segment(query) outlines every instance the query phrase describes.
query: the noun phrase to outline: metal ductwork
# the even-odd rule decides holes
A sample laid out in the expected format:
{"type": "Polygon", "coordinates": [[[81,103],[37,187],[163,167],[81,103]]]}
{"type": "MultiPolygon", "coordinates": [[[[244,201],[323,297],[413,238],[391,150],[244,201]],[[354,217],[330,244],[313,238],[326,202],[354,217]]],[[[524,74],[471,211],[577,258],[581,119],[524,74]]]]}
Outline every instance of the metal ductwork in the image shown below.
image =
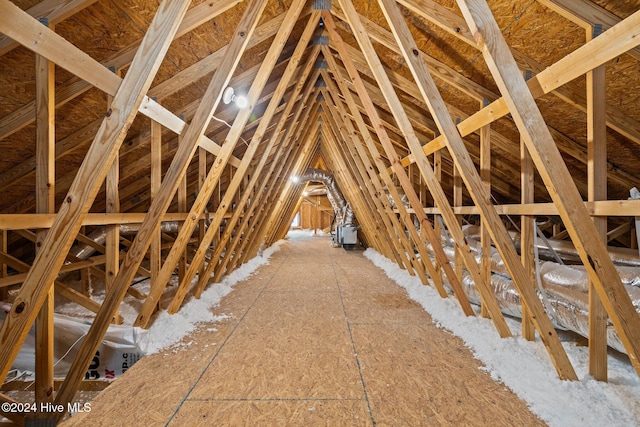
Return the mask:
{"type": "Polygon", "coordinates": [[[341,226],[354,225],[354,213],[349,203],[344,198],[338,187],[333,175],[326,171],[321,169],[308,168],[302,175],[298,177],[299,182],[303,183],[311,181],[321,182],[326,186],[327,192],[327,197],[333,208],[336,216],[336,225],[341,226]]]}
{"type": "MultiPolygon", "coordinates": [[[[537,293],[557,329],[569,330],[588,338],[588,289],[589,277],[583,265],[566,265],[556,262],[539,260],[537,264],[537,293]]],[[[515,287],[500,256],[494,247],[489,254],[483,254],[479,239],[479,227],[470,226],[464,228],[466,240],[479,265],[483,256],[489,256],[491,261],[491,285],[502,312],[507,315],[520,318],[522,307],[519,293],[515,287]]],[[[615,248],[610,255],[621,278],[623,284],[636,310],[640,313],[640,260],[637,255],[626,254],[622,256],[618,252],[619,248],[615,248]]],[[[543,249],[549,252],[562,248],[553,257],[558,256],[562,262],[570,262],[577,257],[577,252],[570,242],[549,239],[549,248],[546,243],[536,242],[536,250],[542,259],[543,249]]],[[[462,282],[470,302],[480,305],[481,298],[470,275],[464,270],[462,282]]],[[[627,353],[610,321],[607,329],[608,345],[621,352],[627,353]]],[[[451,237],[445,235],[442,239],[443,248],[449,259],[454,260],[455,246],[451,237]]],[[[517,246],[519,246],[520,236],[516,233],[510,233],[517,246]]]]}
{"type": "MultiPolygon", "coordinates": [[[[88,244],[80,243],[73,246],[70,251],[69,254],[79,259],[85,260],[89,258],[97,250],[88,244]]],[[[87,237],[100,245],[104,245],[106,238],[106,227],[103,226],[96,229],[90,233],[87,237]]],[[[127,236],[136,234],[141,224],[120,224],[119,229],[120,235],[127,236]]],[[[179,223],[178,221],[169,221],[161,223],[161,231],[164,233],[178,233],[179,223]]]]}

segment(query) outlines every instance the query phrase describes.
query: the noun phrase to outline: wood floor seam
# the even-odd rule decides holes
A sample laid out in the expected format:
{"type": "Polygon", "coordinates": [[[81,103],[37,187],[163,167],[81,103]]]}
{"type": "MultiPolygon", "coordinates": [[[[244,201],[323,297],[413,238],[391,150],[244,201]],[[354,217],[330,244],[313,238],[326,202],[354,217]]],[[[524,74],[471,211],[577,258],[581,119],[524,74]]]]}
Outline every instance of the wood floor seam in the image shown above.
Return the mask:
{"type": "Polygon", "coordinates": [[[220,353],[234,333],[238,328],[255,303],[260,297],[265,289],[273,279],[285,261],[284,259],[280,264],[258,294],[254,300],[240,318],[240,319],[225,338],[223,342],[208,362],[198,378],[188,391],[185,396],[169,419],[166,421],[165,427],[169,425],[181,408],[184,402],[188,400],[191,393],[196,387],[202,378],[202,377],[220,353]]]}
{"type": "Polygon", "coordinates": [[[540,426],[544,425],[514,393],[491,378],[460,338],[434,324],[429,314],[402,289],[359,252],[346,252],[331,247],[329,238],[293,238],[281,245],[270,261],[241,282],[211,310],[215,313],[236,313],[233,319],[204,325],[184,339],[190,346],[143,358],[92,401],[92,413],[76,414],[64,427],[104,427],[142,425],[151,427],[214,426],[340,426],[359,427],[408,425],[415,426],[540,426]]]}
{"type": "Polygon", "coordinates": [[[376,422],[368,395],[365,380],[362,371],[362,367],[359,359],[356,345],[354,340],[350,322],[344,302],[339,280],[335,268],[335,264],[333,261],[333,255],[330,256],[331,261],[331,265],[338,289],[341,303],[351,342],[361,383],[371,422],[373,427],[376,427],[376,422]]]}

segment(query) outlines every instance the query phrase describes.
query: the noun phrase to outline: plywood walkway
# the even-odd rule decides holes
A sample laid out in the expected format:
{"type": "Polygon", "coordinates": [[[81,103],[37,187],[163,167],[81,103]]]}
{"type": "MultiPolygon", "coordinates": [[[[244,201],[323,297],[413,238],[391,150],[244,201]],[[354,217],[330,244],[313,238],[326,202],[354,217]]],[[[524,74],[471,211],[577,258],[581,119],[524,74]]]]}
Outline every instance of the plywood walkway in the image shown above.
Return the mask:
{"type": "Polygon", "coordinates": [[[359,252],[331,248],[328,237],[308,237],[299,241],[289,241],[249,280],[238,284],[214,312],[233,315],[221,323],[205,326],[187,340],[189,347],[144,358],[93,401],[91,413],[74,415],[64,426],[162,426],[288,426],[380,426],[423,425],[484,426],[543,425],[515,395],[478,368],[479,364],[456,337],[434,326],[428,314],[359,252]]]}

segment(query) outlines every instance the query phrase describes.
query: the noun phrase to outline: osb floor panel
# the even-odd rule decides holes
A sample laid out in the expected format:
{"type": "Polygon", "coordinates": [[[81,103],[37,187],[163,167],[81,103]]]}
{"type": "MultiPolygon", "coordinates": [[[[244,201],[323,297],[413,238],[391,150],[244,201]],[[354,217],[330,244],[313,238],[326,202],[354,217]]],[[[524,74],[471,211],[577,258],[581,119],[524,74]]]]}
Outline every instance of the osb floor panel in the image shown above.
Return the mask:
{"type": "Polygon", "coordinates": [[[214,311],[231,315],[225,321],[204,326],[183,341],[186,345],[144,358],[93,400],[91,412],[77,415],[65,422],[64,426],[189,426],[204,425],[227,426],[311,426],[432,425],[481,426],[545,425],[512,392],[490,378],[458,338],[435,326],[426,312],[359,252],[332,248],[327,237],[311,237],[284,244],[267,265],[259,269],[249,280],[239,283],[214,311]]]}

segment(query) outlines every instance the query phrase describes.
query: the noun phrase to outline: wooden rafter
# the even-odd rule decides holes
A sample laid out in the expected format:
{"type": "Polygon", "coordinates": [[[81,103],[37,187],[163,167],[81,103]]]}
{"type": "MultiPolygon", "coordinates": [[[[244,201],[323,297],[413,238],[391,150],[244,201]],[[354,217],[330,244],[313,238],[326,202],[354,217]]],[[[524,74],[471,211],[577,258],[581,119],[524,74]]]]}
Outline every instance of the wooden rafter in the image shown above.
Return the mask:
{"type": "MultiPolygon", "coordinates": [[[[201,291],[207,283],[213,271],[213,283],[218,282],[224,273],[229,262],[236,251],[242,235],[249,236],[249,223],[255,219],[254,214],[256,208],[264,204],[268,191],[264,191],[274,180],[274,171],[277,175],[287,163],[285,160],[293,144],[290,136],[298,119],[301,115],[314,87],[306,77],[311,70],[313,62],[309,61],[306,66],[298,85],[292,97],[296,97],[297,92],[301,90],[303,85],[307,83],[307,87],[301,99],[291,120],[291,125],[284,134],[271,144],[263,152],[259,162],[253,170],[251,180],[245,189],[237,207],[237,211],[226,225],[224,233],[204,273],[200,278],[196,291],[196,295],[200,295],[201,291]],[[268,148],[272,148],[275,152],[268,170],[263,171],[269,157],[268,148]],[[231,236],[235,226],[235,237],[231,241],[231,236]],[[223,247],[225,255],[220,259],[223,247]],[[242,215],[242,222],[238,223],[242,215]]],[[[293,110],[293,104],[291,100],[286,105],[293,110]]],[[[286,122],[281,121],[278,127],[283,127],[286,122]]]]}
{"type": "MultiPolygon", "coordinates": [[[[483,0],[477,1],[458,0],[458,3],[468,24],[482,49],[483,54],[495,80],[532,156],[533,160],[557,207],[561,217],[600,296],[637,372],[640,373],[640,317],[635,310],[603,243],[587,211],[583,208],[582,200],[575,186],[570,185],[571,176],[559,153],[534,100],[512,57],[489,8],[483,0]]],[[[589,42],[597,44],[604,34],[589,42]]],[[[570,62],[569,55],[559,62],[570,62]]],[[[579,50],[573,53],[580,58],[579,50]]],[[[634,15],[640,20],[640,12],[634,15]]],[[[622,23],[630,23],[630,17],[622,23]]],[[[590,59],[592,66],[597,60],[590,59]]],[[[615,36],[614,26],[610,31],[615,36]]]]}
{"type": "MultiPolygon", "coordinates": [[[[264,132],[269,125],[278,106],[284,94],[290,80],[298,67],[303,53],[314,32],[319,16],[315,15],[311,18],[289,63],[272,98],[250,143],[240,165],[228,187],[223,198],[214,215],[214,220],[210,224],[184,280],[180,285],[169,308],[169,313],[175,313],[179,308],[189,288],[188,286],[195,275],[196,271],[204,260],[204,256],[213,238],[214,234],[218,233],[222,217],[229,207],[256,152],[263,139],[264,132]]],[[[268,155],[279,136],[282,125],[276,129],[263,153],[263,157],[268,155]]],[[[253,178],[248,184],[247,188],[253,188],[260,171],[254,168],[252,172],[253,178]]],[[[220,241],[217,249],[214,253],[210,263],[217,263],[223,241],[220,241]]],[[[280,123],[284,123],[289,113],[288,108],[281,118],[280,123]]],[[[243,203],[241,202],[235,206],[238,215],[243,208],[243,203]]],[[[203,288],[199,286],[196,291],[197,297],[202,292],[203,288]]],[[[288,107],[292,108],[295,102],[290,99],[288,107]]],[[[202,279],[206,279],[207,275],[207,268],[202,279]]],[[[236,214],[230,219],[239,218],[236,214]]],[[[200,284],[206,283],[200,280],[200,284]]]]}
{"type": "MultiPolygon", "coordinates": [[[[367,107],[369,118],[378,130],[378,135],[389,158],[392,166],[414,211],[422,207],[416,193],[399,161],[399,158],[390,143],[386,133],[381,125],[372,102],[362,84],[362,80],[355,66],[348,55],[343,51],[341,57],[349,73],[352,82],[357,89],[360,98],[367,107]]],[[[426,234],[433,248],[439,263],[445,272],[464,313],[468,315],[474,315],[463,289],[459,278],[451,268],[440,242],[436,237],[430,222],[426,216],[420,212],[416,212],[422,229],[426,234]]],[[[371,67],[385,96],[385,88],[395,94],[374,50],[359,21],[352,4],[341,2],[341,6],[345,12],[354,31],[365,56],[376,61],[378,74],[375,67],[371,67]]],[[[494,298],[493,300],[494,306],[493,319],[501,335],[508,336],[510,332],[494,298]]],[[[330,35],[341,47],[344,43],[337,33],[331,15],[326,14],[325,19],[330,35]]],[[[477,265],[467,246],[468,256],[465,260],[470,271],[477,271],[477,265]]],[[[389,103],[394,115],[401,109],[399,100],[389,103]]],[[[485,299],[490,296],[485,294],[485,299]]],[[[442,191],[439,182],[438,187],[442,191]]]]}
{"type": "MultiPolygon", "coordinates": [[[[401,255],[409,258],[411,265],[425,285],[429,283],[425,275],[425,265],[431,274],[434,268],[425,251],[421,251],[424,245],[418,243],[420,239],[410,218],[407,214],[400,196],[395,186],[388,177],[383,177],[387,191],[375,172],[368,155],[365,151],[362,142],[355,138],[356,133],[350,121],[346,119],[346,111],[331,95],[339,93],[336,86],[327,76],[326,80],[329,90],[324,91],[325,100],[332,99],[334,108],[329,108],[325,115],[327,118],[326,122],[331,123],[333,132],[341,138],[333,138],[343,142],[343,146],[349,151],[344,152],[345,157],[353,158],[357,162],[356,170],[360,181],[362,186],[368,190],[368,199],[374,203],[375,211],[379,213],[388,234],[393,233],[390,237],[393,243],[397,241],[403,245],[399,249],[401,255]],[[394,202],[401,212],[401,223],[396,216],[387,197],[387,192],[391,195],[394,202]],[[414,245],[420,249],[421,259],[424,265],[417,259],[414,253],[414,245]],[[409,238],[405,235],[405,227],[411,230],[409,238]]],[[[356,108],[349,94],[344,92],[347,101],[351,108],[356,108]]],[[[379,156],[372,155],[374,159],[379,159],[379,156]]],[[[342,89],[347,85],[341,84],[342,89]]],[[[359,126],[364,122],[359,121],[359,126]]],[[[368,141],[372,141],[369,135],[368,141]]]]}
{"type": "MultiPolygon", "coordinates": [[[[417,53],[417,48],[397,5],[393,1],[379,0],[383,10],[405,59],[422,94],[424,101],[428,104],[433,117],[446,140],[448,149],[475,204],[480,210],[480,214],[514,281],[523,302],[533,314],[534,323],[539,332],[560,377],[568,379],[575,379],[576,375],[549,318],[546,314],[521,264],[518,256],[505,228],[492,205],[490,198],[455,126],[424,62],[417,53]]],[[[429,183],[433,178],[432,171],[418,141],[411,137],[411,133],[407,133],[407,140],[425,180],[429,183]]],[[[442,200],[439,206],[443,213],[443,218],[459,247],[461,242],[466,242],[463,235],[455,235],[459,229],[455,223],[455,218],[447,218],[452,213],[442,209],[447,206],[442,200]]],[[[398,119],[402,122],[407,122],[400,109],[398,119]]],[[[482,282],[480,273],[478,279],[473,278],[478,287],[482,282]]],[[[391,99],[394,94],[389,92],[384,95],[391,99]]],[[[377,81],[385,80],[382,74],[377,81]]],[[[370,61],[376,61],[371,54],[370,61]]],[[[462,254],[467,252],[460,247],[462,254]]],[[[485,296],[483,303],[488,303],[485,296]]],[[[491,312],[492,319],[496,313],[491,312]]]]}
{"type": "MultiPolygon", "coordinates": [[[[10,312],[1,327],[0,366],[0,378],[4,379],[41,306],[63,262],[83,219],[86,215],[124,139],[127,130],[135,116],[185,13],[188,6],[188,0],[169,4],[162,3],[127,75],[118,89],[113,102],[111,111],[105,118],[64,202],[41,247],[10,312]]],[[[77,383],[86,368],[75,370],[77,379],[69,381],[74,385],[64,393],[62,389],[57,398],[67,403],[73,397],[77,383]]],[[[93,357],[95,349],[88,356],[93,357]]],[[[6,5],[10,9],[16,6],[6,5]]],[[[104,323],[109,324],[110,318],[104,323]]]]}

